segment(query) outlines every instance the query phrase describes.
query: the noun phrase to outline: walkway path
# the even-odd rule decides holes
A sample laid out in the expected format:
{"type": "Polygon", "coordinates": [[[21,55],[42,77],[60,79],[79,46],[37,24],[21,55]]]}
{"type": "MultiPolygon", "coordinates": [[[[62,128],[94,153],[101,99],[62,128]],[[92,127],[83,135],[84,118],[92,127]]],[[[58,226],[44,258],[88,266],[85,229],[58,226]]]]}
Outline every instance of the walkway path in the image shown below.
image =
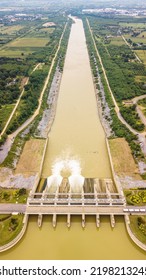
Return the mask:
{"type": "MultiPolygon", "coordinates": [[[[7,128],[15,113],[17,108],[18,108],[18,106],[22,97],[24,93],[25,88],[24,90],[25,85],[27,85],[29,81],[29,78],[26,78],[26,80],[23,86],[23,89],[17,101],[11,114],[9,117],[8,121],[7,121],[5,126],[0,134],[0,138],[3,136],[6,131],[7,128]]],[[[33,69],[31,73],[35,72],[37,69],[41,64],[42,63],[38,63],[33,69]]]]}
{"type": "Polygon", "coordinates": [[[121,35],[121,36],[125,43],[131,50],[135,56],[138,62],[142,63],[142,62],[135,52],[133,50],[131,46],[127,41],[123,35],[121,35]]]}
{"type": "Polygon", "coordinates": [[[0,214],[5,213],[5,214],[18,213],[16,212],[21,213],[25,213],[26,211],[26,204],[13,204],[15,203],[3,204],[1,202],[0,207],[0,214]]]}
{"type": "Polygon", "coordinates": [[[12,119],[12,117],[13,117],[16,110],[19,104],[24,92],[24,86],[28,84],[29,78],[27,78],[23,87],[23,89],[17,101],[11,114],[9,117],[8,121],[7,121],[5,126],[0,134],[0,138],[3,136],[6,131],[7,128],[9,124],[12,119]]]}

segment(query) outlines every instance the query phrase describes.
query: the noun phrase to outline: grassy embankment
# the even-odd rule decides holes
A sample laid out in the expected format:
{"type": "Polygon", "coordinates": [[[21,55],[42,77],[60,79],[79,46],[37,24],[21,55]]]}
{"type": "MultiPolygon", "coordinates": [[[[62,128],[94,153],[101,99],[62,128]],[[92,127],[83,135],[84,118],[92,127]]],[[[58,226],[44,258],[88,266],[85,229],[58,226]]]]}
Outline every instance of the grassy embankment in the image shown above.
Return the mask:
{"type": "Polygon", "coordinates": [[[29,191],[23,188],[21,189],[17,189],[13,188],[9,189],[5,188],[0,188],[0,203],[26,203],[27,198],[29,193],[29,191]]]}
{"type": "Polygon", "coordinates": [[[146,217],[144,216],[130,216],[130,227],[132,232],[136,237],[138,240],[145,244],[146,244],[146,217]]]}
{"type": "Polygon", "coordinates": [[[13,240],[19,234],[22,229],[23,223],[22,225],[24,215],[20,214],[18,215],[0,215],[0,246],[2,246],[8,243],[13,240]]]}

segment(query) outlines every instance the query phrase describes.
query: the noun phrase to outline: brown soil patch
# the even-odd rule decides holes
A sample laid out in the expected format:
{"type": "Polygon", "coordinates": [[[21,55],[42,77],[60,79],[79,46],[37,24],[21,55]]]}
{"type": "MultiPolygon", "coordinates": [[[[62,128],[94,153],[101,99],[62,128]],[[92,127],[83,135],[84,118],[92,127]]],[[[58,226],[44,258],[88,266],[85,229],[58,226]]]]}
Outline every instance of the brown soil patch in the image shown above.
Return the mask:
{"type": "Polygon", "coordinates": [[[139,174],[138,167],[135,162],[131,152],[131,150],[127,142],[124,138],[119,138],[115,139],[110,139],[109,142],[110,149],[113,163],[114,169],[117,175],[122,176],[129,176],[134,178],[135,179],[141,179],[140,175],[139,174]]]}
{"type": "Polygon", "coordinates": [[[28,141],[27,141],[25,145],[22,153],[19,160],[17,167],[15,171],[15,174],[20,174],[30,175],[35,174],[40,171],[40,167],[44,150],[45,144],[45,140],[41,139],[32,139],[28,141]]]}
{"type": "Polygon", "coordinates": [[[21,84],[20,88],[23,89],[23,88],[26,84],[28,80],[28,77],[24,77],[23,79],[22,77],[21,84]]]}

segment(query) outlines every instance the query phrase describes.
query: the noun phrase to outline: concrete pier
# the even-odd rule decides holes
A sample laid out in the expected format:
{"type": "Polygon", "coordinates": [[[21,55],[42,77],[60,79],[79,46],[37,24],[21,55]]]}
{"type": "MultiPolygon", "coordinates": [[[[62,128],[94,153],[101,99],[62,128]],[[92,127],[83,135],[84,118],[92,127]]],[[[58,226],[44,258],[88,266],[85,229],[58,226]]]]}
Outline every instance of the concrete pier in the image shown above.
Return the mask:
{"type": "Polygon", "coordinates": [[[56,227],[57,219],[57,215],[55,214],[53,214],[52,224],[54,228],[56,227]]]}
{"type": "Polygon", "coordinates": [[[98,229],[100,226],[100,217],[98,213],[96,216],[96,225],[98,229]]]}
{"type": "Polygon", "coordinates": [[[67,216],[67,227],[70,228],[71,224],[71,215],[69,213],[67,216]]]}
{"type": "Polygon", "coordinates": [[[82,227],[85,228],[85,214],[82,214],[82,227]]]}
{"type": "Polygon", "coordinates": [[[42,225],[42,220],[43,216],[44,215],[40,214],[38,216],[38,227],[41,227],[42,225]]]}
{"type": "Polygon", "coordinates": [[[111,223],[111,227],[114,228],[115,226],[115,219],[113,214],[111,214],[110,217],[111,223]]]}

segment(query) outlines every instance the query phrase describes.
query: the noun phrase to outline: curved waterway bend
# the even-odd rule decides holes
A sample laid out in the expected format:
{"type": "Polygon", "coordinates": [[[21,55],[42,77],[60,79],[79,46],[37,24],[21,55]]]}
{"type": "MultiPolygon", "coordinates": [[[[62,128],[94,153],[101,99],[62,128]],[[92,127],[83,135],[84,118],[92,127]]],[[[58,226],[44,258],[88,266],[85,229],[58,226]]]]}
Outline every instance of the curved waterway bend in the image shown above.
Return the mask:
{"type": "Polygon", "coordinates": [[[82,171],[82,175],[86,177],[91,177],[107,178],[111,177],[111,173],[108,155],[105,140],[105,134],[99,119],[97,108],[95,93],[92,77],[89,59],[87,49],[82,21],[76,18],[72,27],[67,52],[65,63],[64,70],[60,87],[56,116],[49,138],[49,144],[46,153],[43,169],[42,176],[46,177],[50,175],[52,163],[56,158],[64,156],[68,154],[81,160],[82,171]]]}
{"type": "MultiPolygon", "coordinates": [[[[60,91],[57,109],[56,118],[50,135],[48,148],[43,169],[43,176],[46,177],[51,173],[51,165],[54,159],[62,154],[63,150],[70,149],[73,155],[77,155],[81,160],[83,164],[83,175],[87,177],[111,177],[111,175],[107,152],[105,144],[105,136],[98,116],[91,73],[83,28],[81,20],[76,20],[72,27],[60,91]]],[[[77,259],[102,259],[106,260],[117,259],[146,259],[146,254],[131,241],[126,231],[123,217],[116,217],[116,225],[114,229],[111,228],[109,217],[101,217],[101,227],[98,229],[96,228],[95,217],[86,217],[86,227],[82,230],[81,223],[81,217],[71,217],[71,227],[69,230],[66,225],[66,216],[57,217],[57,226],[54,230],[52,226],[52,216],[47,216],[43,218],[43,224],[41,230],[37,225],[37,217],[30,217],[27,231],[22,239],[16,246],[9,250],[0,254],[0,260],[6,259],[10,260],[21,259],[32,259],[37,260],[44,259],[48,260],[57,259],[68,260],[77,259]]]]}

